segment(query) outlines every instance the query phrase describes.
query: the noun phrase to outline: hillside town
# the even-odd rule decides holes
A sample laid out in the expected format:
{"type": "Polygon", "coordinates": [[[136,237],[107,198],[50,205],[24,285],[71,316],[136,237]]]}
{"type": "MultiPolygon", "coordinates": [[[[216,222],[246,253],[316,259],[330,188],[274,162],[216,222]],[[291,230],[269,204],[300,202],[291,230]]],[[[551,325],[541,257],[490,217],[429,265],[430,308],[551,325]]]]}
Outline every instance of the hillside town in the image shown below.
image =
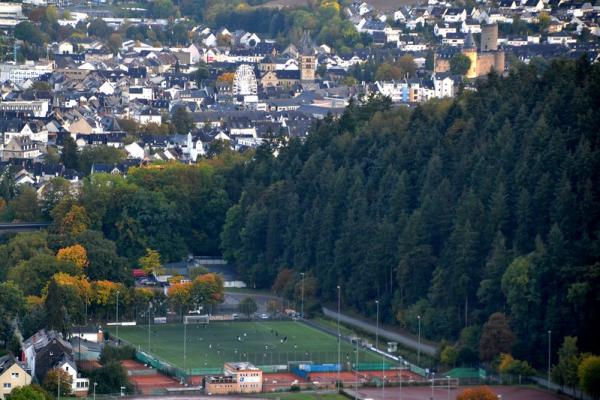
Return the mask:
{"type": "Polygon", "coordinates": [[[209,155],[222,144],[234,150],[254,148],[275,138],[306,137],[314,120],[339,115],[351,101],[379,94],[390,98],[394,105],[411,107],[431,99],[450,98],[492,71],[502,75],[518,63],[545,62],[560,57],[598,61],[600,50],[599,6],[588,2],[544,0],[477,2],[466,8],[457,2],[430,1],[393,10],[378,10],[366,2],[354,2],[340,12],[360,37],[361,43],[342,52],[316,40],[307,29],[296,42],[283,43],[265,34],[222,27],[214,28],[194,24],[189,18],[150,18],[138,10],[139,17],[115,17],[100,2],[87,10],[84,3],[39,1],[0,4],[0,27],[4,32],[0,71],[1,91],[0,152],[3,165],[9,166],[16,184],[43,185],[50,177],[61,176],[74,183],[93,172],[126,173],[128,167],[146,162],[175,160],[189,164],[209,155]],[[63,149],[67,140],[70,148],[73,141],[77,150],[97,146],[110,147],[114,157],[93,158],[84,171],[64,161],[63,149]],[[49,17],[56,28],[67,33],[62,41],[35,46],[21,36],[44,25],[49,17]],[[134,32],[170,29],[178,37],[166,45],[134,32]]]}

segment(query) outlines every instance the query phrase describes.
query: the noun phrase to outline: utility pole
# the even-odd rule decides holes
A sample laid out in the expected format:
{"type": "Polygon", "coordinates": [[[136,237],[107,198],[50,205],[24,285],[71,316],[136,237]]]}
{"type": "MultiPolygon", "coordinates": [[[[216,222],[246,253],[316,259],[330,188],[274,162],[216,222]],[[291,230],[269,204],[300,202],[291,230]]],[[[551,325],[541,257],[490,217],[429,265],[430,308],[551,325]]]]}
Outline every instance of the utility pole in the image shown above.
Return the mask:
{"type": "Polygon", "coordinates": [[[338,304],[337,323],[338,345],[338,350],[337,383],[337,391],[339,394],[340,386],[340,380],[341,358],[341,344],[340,323],[341,301],[341,289],[340,285],[337,286],[338,298],[338,304]]]}

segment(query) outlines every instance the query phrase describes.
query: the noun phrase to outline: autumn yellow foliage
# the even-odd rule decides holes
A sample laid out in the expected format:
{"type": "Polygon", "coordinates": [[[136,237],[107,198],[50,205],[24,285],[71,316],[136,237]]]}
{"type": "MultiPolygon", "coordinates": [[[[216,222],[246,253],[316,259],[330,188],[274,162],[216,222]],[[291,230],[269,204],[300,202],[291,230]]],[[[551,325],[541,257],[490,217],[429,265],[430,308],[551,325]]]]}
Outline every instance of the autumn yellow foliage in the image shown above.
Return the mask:
{"type": "Polygon", "coordinates": [[[457,400],[497,400],[497,396],[495,392],[492,391],[489,387],[485,386],[469,388],[463,390],[457,397],[457,400]]]}
{"type": "Polygon", "coordinates": [[[507,373],[508,370],[511,364],[512,362],[513,364],[514,358],[509,354],[505,353],[501,353],[500,358],[500,362],[498,366],[498,371],[501,373],[507,373]]]}
{"type": "Polygon", "coordinates": [[[170,286],[168,294],[169,301],[175,305],[180,307],[189,304],[191,296],[192,282],[182,282],[176,283],[170,286]]]}
{"type": "Polygon", "coordinates": [[[68,274],[60,272],[55,274],[52,278],[61,286],[72,286],[76,288],[80,297],[83,299],[88,299],[92,297],[92,287],[90,283],[86,278],[82,277],[75,277],[68,274]]]}
{"type": "Polygon", "coordinates": [[[60,224],[59,229],[60,233],[65,234],[72,236],[76,236],[87,230],[90,224],[90,220],[84,207],[74,204],[70,209],[65,215],[60,224]]]}
{"type": "Polygon", "coordinates": [[[125,291],[122,285],[117,283],[105,280],[101,280],[92,282],[93,301],[99,305],[104,305],[111,304],[116,302],[116,292],[118,291],[122,293],[125,291]]]}
{"type": "Polygon", "coordinates": [[[230,72],[226,72],[222,74],[217,78],[217,81],[224,82],[233,83],[233,82],[235,75],[234,73],[230,72]]]}
{"type": "Polygon", "coordinates": [[[59,249],[59,250],[56,256],[58,260],[64,261],[68,261],[72,262],[77,266],[83,270],[88,264],[87,253],[84,247],[76,243],[75,245],[59,249]]]}

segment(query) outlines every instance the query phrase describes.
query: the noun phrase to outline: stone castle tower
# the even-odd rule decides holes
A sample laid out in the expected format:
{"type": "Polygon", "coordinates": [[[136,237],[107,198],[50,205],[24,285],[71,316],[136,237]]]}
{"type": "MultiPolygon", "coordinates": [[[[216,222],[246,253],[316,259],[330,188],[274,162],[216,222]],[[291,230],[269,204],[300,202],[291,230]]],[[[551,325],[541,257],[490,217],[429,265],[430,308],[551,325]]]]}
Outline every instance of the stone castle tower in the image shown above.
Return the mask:
{"type": "Polygon", "coordinates": [[[478,59],[477,48],[474,41],[472,34],[469,33],[465,42],[464,46],[462,50],[462,54],[469,58],[471,62],[468,70],[465,76],[467,78],[474,78],[478,76],[477,71],[478,73],[477,63],[478,59]]]}
{"type": "Polygon", "coordinates": [[[492,25],[487,25],[482,28],[481,39],[480,45],[478,49],[471,34],[469,34],[461,52],[472,61],[469,70],[467,71],[466,78],[476,78],[488,74],[492,69],[499,73],[503,73],[505,68],[505,54],[503,49],[498,47],[498,27],[496,23],[492,25]]]}

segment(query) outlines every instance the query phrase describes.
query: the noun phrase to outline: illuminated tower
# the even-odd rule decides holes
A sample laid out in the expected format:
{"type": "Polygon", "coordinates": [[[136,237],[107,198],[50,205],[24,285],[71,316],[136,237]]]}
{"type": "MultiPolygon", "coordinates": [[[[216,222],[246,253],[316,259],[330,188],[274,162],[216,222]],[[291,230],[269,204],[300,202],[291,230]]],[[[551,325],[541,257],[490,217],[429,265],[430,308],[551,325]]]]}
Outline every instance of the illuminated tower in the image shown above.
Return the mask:
{"type": "Polygon", "coordinates": [[[462,50],[462,54],[469,58],[471,62],[468,70],[466,74],[466,78],[477,78],[477,48],[475,45],[474,40],[472,34],[469,33],[465,42],[464,46],[462,50]]]}

